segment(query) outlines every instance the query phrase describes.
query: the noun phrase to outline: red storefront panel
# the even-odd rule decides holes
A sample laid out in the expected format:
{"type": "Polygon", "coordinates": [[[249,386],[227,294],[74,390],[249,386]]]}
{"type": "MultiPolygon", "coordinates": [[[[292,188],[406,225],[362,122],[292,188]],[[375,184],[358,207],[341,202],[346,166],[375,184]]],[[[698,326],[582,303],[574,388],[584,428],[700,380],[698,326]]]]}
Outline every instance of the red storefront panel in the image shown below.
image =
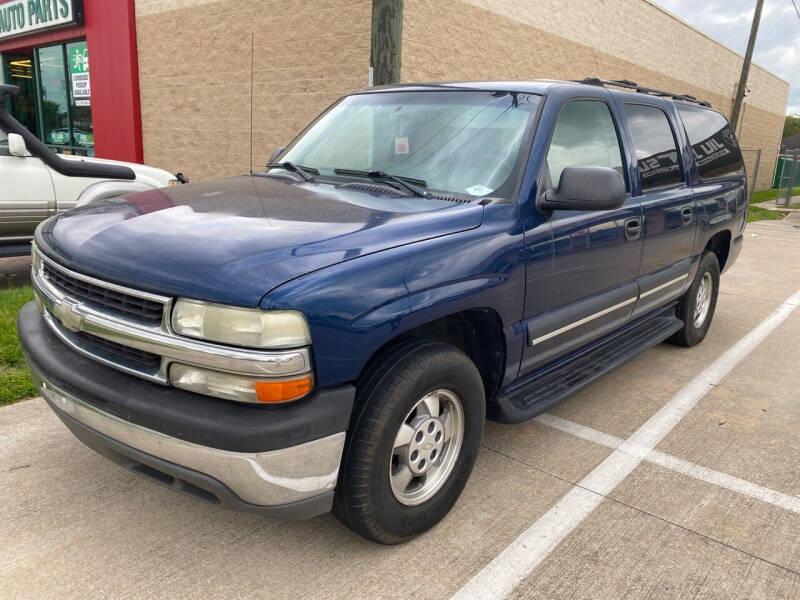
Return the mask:
{"type": "MultiPolygon", "coordinates": [[[[83,26],[71,26],[32,34],[0,42],[0,53],[25,50],[38,46],[51,44],[86,37],[90,69],[92,118],[96,157],[141,163],[143,158],[134,0],[83,0],[85,21],[83,26]]],[[[0,0],[1,5],[9,0],[0,0]]]]}

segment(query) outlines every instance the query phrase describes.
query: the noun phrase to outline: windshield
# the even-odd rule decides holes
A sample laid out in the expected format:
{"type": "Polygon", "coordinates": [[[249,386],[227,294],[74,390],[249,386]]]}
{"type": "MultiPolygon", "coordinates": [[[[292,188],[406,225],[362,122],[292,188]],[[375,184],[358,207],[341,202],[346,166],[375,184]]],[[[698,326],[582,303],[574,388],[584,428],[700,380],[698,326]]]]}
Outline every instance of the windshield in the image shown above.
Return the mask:
{"type": "Polygon", "coordinates": [[[497,196],[509,198],[513,192],[521,162],[520,149],[530,127],[540,96],[525,93],[470,91],[426,91],[360,94],[344,98],[320,117],[290,145],[280,159],[302,167],[316,169],[324,176],[342,176],[333,170],[379,171],[393,176],[417,180],[429,191],[440,191],[471,196],[497,196]]]}

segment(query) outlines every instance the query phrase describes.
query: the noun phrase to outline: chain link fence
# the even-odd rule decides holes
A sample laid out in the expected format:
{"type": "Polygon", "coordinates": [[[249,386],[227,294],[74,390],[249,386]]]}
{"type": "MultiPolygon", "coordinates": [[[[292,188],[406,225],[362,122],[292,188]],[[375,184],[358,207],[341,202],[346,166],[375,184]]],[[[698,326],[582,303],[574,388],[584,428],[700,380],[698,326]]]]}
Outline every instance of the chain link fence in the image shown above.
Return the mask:
{"type": "Polygon", "coordinates": [[[783,207],[789,206],[792,202],[792,190],[800,178],[800,153],[796,150],[791,153],[783,154],[779,155],[776,168],[775,178],[775,182],[777,189],[776,202],[776,206],[783,207]]]}
{"type": "Polygon", "coordinates": [[[755,149],[741,149],[741,151],[747,175],[749,189],[748,190],[748,202],[752,202],[753,196],[756,189],[756,184],[758,176],[761,159],[761,148],[755,149]]]}

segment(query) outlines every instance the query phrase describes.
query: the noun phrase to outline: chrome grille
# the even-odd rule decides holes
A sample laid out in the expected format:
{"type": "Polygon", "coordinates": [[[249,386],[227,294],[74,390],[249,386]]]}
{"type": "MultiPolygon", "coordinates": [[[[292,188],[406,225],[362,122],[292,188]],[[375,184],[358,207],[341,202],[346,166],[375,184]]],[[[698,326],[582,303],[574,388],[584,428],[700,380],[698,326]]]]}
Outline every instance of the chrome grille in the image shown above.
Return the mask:
{"type": "Polygon", "coordinates": [[[94,353],[128,366],[134,369],[138,369],[147,372],[158,372],[161,365],[161,356],[136,349],[82,332],[70,332],[66,334],[81,342],[86,348],[94,353]]]}
{"type": "Polygon", "coordinates": [[[159,325],[163,317],[164,304],[157,302],[129,295],[84,281],[55,270],[45,262],[43,266],[43,272],[48,281],[72,297],[83,301],[108,312],[121,314],[127,317],[132,317],[141,322],[154,325],[159,325]]]}
{"type": "Polygon", "coordinates": [[[42,315],[49,328],[69,347],[105,365],[156,383],[167,385],[169,366],[175,362],[227,372],[264,377],[283,377],[311,372],[311,362],[308,348],[288,350],[265,351],[231,347],[179,336],[173,332],[168,322],[172,298],[121,286],[70,270],[44,255],[34,245],[33,252],[32,282],[42,315]]]}

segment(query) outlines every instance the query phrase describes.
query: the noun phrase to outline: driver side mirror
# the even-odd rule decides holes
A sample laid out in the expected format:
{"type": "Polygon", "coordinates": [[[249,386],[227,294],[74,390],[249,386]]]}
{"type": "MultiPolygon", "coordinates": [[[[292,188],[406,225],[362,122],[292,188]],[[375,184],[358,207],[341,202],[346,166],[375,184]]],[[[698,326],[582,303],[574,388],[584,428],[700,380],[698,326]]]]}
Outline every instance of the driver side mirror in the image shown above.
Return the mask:
{"type": "Polygon", "coordinates": [[[622,175],[615,170],[607,167],[599,167],[582,166],[578,167],[566,167],[562,172],[557,190],[547,190],[537,201],[537,206],[540,210],[549,211],[557,209],[566,210],[609,210],[621,207],[624,202],[626,193],[625,184],[622,175]]]}
{"type": "Polygon", "coordinates": [[[17,157],[26,157],[31,156],[27,149],[26,144],[23,137],[16,133],[8,133],[8,141],[9,155],[17,157]]]}

